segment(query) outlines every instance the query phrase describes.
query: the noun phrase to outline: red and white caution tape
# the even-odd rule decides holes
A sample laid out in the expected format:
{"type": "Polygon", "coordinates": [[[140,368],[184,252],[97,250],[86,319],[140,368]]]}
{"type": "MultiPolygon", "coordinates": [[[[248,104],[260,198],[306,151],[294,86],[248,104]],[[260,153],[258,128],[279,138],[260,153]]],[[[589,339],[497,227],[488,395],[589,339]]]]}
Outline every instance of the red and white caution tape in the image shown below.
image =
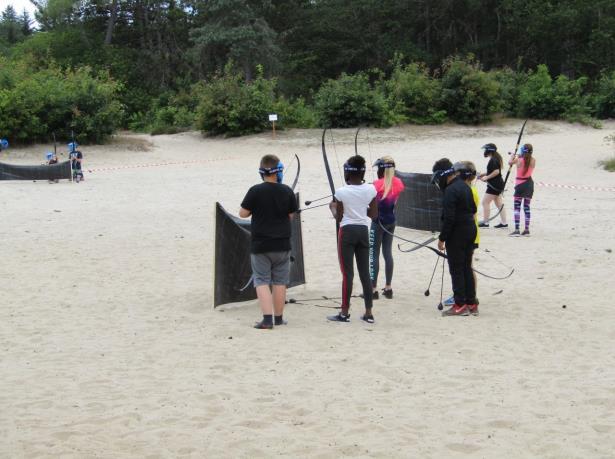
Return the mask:
{"type": "Polygon", "coordinates": [[[199,160],[183,161],[170,162],[128,165],[111,167],[107,167],[87,169],[88,173],[111,171],[128,169],[143,168],[157,167],[166,166],[185,165],[196,164],[204,164],[208,163],[228,160],[232,160],[234,158],[225,157],[227,158],[216,158],[199,160]]]}
{"type": "Polygon", "coordinates": [[[615,187],[597,187],[581,185],[571,185],[557,184],[541,182],[535,182],[538,186],[554,188],[559,188],[576,190],[589,191],[598,191],[615,192],[615,187]]]}

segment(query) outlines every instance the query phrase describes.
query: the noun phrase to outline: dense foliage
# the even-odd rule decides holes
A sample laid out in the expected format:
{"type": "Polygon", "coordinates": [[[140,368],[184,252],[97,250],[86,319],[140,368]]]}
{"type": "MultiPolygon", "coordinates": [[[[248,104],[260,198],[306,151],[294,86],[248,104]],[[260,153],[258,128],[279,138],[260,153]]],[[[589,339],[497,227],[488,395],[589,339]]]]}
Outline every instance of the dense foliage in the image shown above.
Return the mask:
{"type": "Polygon", "coordinates": [[[587,122],[592,117],[615,117],[615,0],[461,0],[164,0],[37,0],[36,24],[29,15],[7,6],[0,16],[0,66],[18,70],[0,68],[2,96],[0,134],[21,141],[34,141],[64,123],[82,131],[89,139],[99,141],[119,125],[156,133],[173,132],[197,126],[211,134],[226,133],[233,135],[254,132],[267,126],[262,113],[279,112],[281,126],[350,125],[365,124],[383,126],[395,123],[440,123],[448,120],[470,124],[488,121],[496,111],[511,115],[587,122]],[[75,79],[91,79],[97,88],[88,102],[76,83],[57,83],[60,74],[75,79]],[[20,72],[22,90],[5,80],[11,71],[20,72]],[[16,108],[27,110],[20,121],[4,122],[16,108]],[[25,87],[39,95],[42,101],[28,96],[25,87]],[[73,94],[46,94],[50,91],[77,91],[73,94]],[[220,92],[226,88],[232,92],[225,96],[220,92]]]}

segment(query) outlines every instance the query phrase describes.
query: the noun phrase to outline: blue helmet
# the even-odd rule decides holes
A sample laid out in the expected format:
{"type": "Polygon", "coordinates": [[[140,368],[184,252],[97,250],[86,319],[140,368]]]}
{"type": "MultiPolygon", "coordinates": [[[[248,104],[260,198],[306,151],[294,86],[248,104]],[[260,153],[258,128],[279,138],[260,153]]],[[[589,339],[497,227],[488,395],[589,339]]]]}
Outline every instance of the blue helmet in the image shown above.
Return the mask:
{"type": "Polygon", "coordinates": [[[54,154],[53,152],[47,152],[46,155],[46,159],[49,160],[53,158],[54,154]]]}
{"type": "Polygon", "coordinates": [[[4,150],[9,148],[9,144],[8,140],[4,139],[0,139],[0,150],[4,150]]]}
{"type": "Polygon", "coordinates": [[[75,152],[78,146],[77,142],[73,141],[73,142],[68,143],[68,146],[69,152],[75,152]]]}
{"type": "Polygon", "coordinates": [[[278,162],[277,166],[270,168],[265,168],[263,167],[259,168],[259,173],[263,179],[265,175],[271,175],[276,174],[276,179],[278,183],[282,183],[283,179],[283,176],[284,166],[282,162],[278,162]]]}

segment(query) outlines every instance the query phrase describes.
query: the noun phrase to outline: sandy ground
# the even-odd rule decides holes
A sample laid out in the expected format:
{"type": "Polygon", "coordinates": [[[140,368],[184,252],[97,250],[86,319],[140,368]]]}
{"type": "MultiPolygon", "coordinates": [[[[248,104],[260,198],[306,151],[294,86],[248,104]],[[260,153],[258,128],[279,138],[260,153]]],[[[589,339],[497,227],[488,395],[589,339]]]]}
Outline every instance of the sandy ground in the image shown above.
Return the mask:
{"type": "MultiPolygon", "coordinates": [[[[325,300],[287,307],[288,326],[269,332],[250,328],[259,315],[255,301],[212,310],[213,217],[215,200],[235,211],[249,185],[259,180],[256,170],[260,155],[276,152],[287,164],[296,152],[302,160],[298,190],[306,200],[328,194],[320,150],[320,130],[295,130],[280,133],[275,142],[266,134],[236,139],[204,139],[196,133],[157,137],[122,135],[110,145],[84,148],[86,179],[83,183],[1,182],[0,284],[4,293],[0,314],[0,458],[70,457],[133,458],[182,457],[466,457],[615,458],[615,292],[613,267],[615,198],[614,192],[536,187],[531,238],[510,238],[496,229],[483,230],[475,267],[499,276],[513,266],[517,272],[505,282],[479,278],[481,317],[441,318],[435,306],[440,299],[437,280],[428,299],[424,295],[435,259],[428,249],[396,254],[395,299],[375,302],[376,325],[327,323],[325,317],[336,303],[325,300]],[[174,162],[164,166],[135,167],[174,162]]],[[[393,154],[401,171],[428,171],[434,160],[444,155],[485,165],[480,146],[491,140],[504,151],[513,148],[521,121],[509,120],[488,127],[414,127],[361,131],[359,151],[372,160],[383,154],[393,154]]],[[[537,160],[535,180],[556,184],[614,187],[615,176],[598,168],[597,161],[610,156],[614,149],[602,139],[615,130],[615,123],[606,123],[603,130],[562,123],[529,122],[524,140],[533,143],[537,160]]],[[[296,300],[339,295],[341,281],[335,253],[334,223],[325,208],[302,213],[308,284],[288,292],[296,300]]],[[[337,166],[353,153],[354,130],[335,130],[327,145],[337,185],[341,184],[337,166]]],[[[1,153],[1,161],[38,164],[49,145],[1,153]]],[[[399,228],[398,234],[421,240],[426,234],[399,228]]],[[[358,298],[350,311],[357,320],[362,307],[358,298]]],[[[512,219],[512,197],[505,200],[512,219]]]]}

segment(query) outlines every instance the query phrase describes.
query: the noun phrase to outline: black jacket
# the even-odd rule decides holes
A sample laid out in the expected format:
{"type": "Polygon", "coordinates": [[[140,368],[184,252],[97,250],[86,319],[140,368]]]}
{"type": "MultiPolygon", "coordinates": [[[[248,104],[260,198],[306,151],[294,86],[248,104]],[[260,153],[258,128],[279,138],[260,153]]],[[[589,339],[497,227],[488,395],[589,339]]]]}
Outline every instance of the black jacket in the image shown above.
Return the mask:
{"type": "Polygon", "coordinates": [[[442,221],[442,225],[439,240],[444,241],[449,240],[456,231],[461,228],[473,227],[475,225],[474,216],[477,210],[471,189],[461,178],[457,177],[445,188],[443,200],[442,221]]]}

